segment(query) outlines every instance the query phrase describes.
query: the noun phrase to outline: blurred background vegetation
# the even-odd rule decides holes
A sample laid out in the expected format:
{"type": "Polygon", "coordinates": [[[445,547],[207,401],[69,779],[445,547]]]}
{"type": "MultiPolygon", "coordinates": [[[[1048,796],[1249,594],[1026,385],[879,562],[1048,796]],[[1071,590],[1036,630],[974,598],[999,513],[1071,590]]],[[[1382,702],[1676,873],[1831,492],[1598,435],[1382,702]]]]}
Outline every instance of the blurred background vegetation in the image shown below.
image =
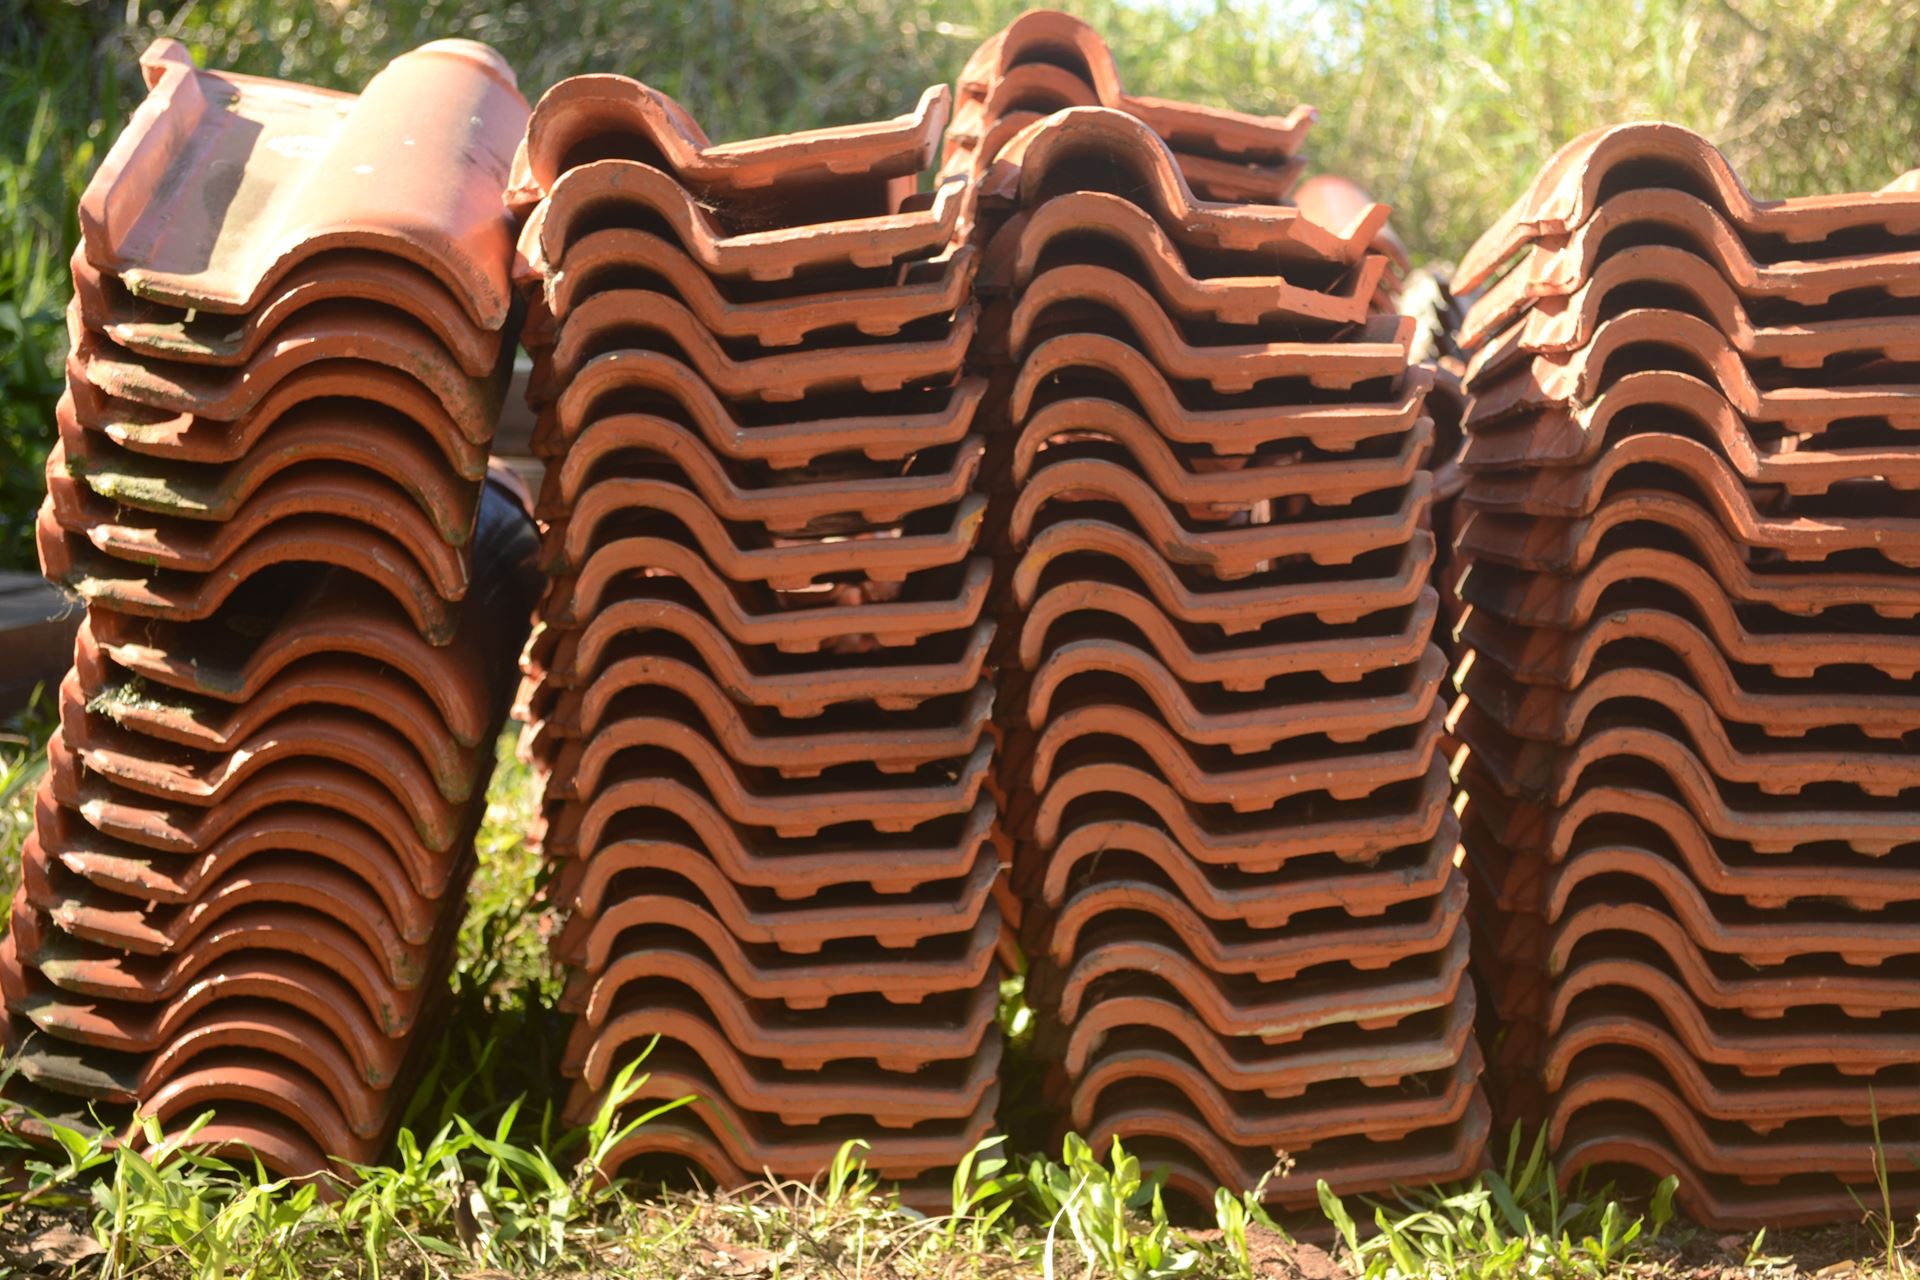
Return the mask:
{"type": "MultiPolygon", "coordinates": [[[[1656,116],[1690,125],[1722,144],[1756,191],[1767,196],[1877,187],[1920,161],[1920,0],[1120,0],[1058,0],[1097,25],[1117,49],[1128,84],[1146,92],[1269,111],[1311,101],[1322,113],[1311,152],[1316,168],[1348,173],[1395,206],[1396,226],[1418,256],[1456,256],[1565,139],[1599,124],[1656,116]]],[[[141,91],[134,60],[156,35],[180,37],[203,65],[355,88],[396,53],[436,36],[463,35],[496,44],[515,65],[529,96],[572,72],[611,69],[639,76],[686,102],[717,139],[896,114],[928,83],[951,80],[974,45],[1025,7],[1019,0],[200,0],[196,2],[0,0],[0,445],[0,568],[32,565],[31,523],[56,395],[76,195],[141,91]]]]}

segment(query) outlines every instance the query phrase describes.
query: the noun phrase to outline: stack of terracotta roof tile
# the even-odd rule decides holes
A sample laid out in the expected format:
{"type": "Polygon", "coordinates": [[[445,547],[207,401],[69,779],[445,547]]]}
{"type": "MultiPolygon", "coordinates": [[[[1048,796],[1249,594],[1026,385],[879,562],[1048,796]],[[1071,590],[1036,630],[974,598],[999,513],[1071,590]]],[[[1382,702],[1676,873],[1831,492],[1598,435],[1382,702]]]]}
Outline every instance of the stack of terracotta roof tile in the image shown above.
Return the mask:
{"type": "Polygon", "coordinates": [[[1481,970],[1501,1016],[1497,1062],[1520,1110],[1545,1109],[1564,1175],[1617,1164],[1679,1175],[1681,1201],[1706,1224],[1744,1228],[1858,1217],[1858,1196],[1877,1206],[1875,1119],[1896,1210],[1920,1202],[1920,1090],[1914,1089],[1920,1025],[1920,631],[1920,199],[1904,191],[1758,202],[1705,142],[1673,126],[1636,124],[1571,143],[1461,266],[1469,287],[1507,268],[1468,316],[1470,402],[1457,571],[1462,602],[1459,733],[1471,748],[1462,772],[1481,970]]]}
{"type": "MultiPolygon", "coordinates": [[[[966,233],[984,253],[977,288],[983,311],[970,364],[990,385],[980,419],[988,447],[984,468],[990,493],[985,540],[995,559],[993,608],[1002,625],[992,665],[1003,673],[1018,669],[1017,643],[1023,611],[1010,590],[1021,552],[1007,534],[1017,497],[1016,425],[1008,419],[1019,364],[1006,343],[1016,301],[1042,265],[1042,256],[1073,255],[1177,296],[1190,312],[1248,325],[1285,315],[1285,308],[1269,306],[1264,279],[1214,279],[1203,250],[1198,269],[1167,271],[1182,255],[1148,208],[1120,195],[1090,191],[1046,202],[1022,201],[1018,163],[994,166],[1015,138],[1053,113],[1097,106],[1126,113],[1169,148],[1183,177],[1201,197],[1233,198],[1251,182],[1262,188],[1264,200],[1283,201],[1301,173],[1298,152],[1316,115],[1308,106],[1281,117],[1266,117],[1130,94],[1123,88],[1112,52],[1095,30],[1078,18],[1055,11],[1034,9],[978,47],[961,72],[957,116],[946,136],[941,173],[966,177],[987,195],[968,210],[966,233]],[[1220,182],[1220,189],[1205,185],[1208,174],[1220,182]]],[[[1383,288],[1386,263],[1369,257],[1339,305],[1383,288]]],[[[1022,767],[1002,752],[998,773],[1003,794],[1017,798],[1028,791],[1022,767]]],[[[1369,216],[1368,226],[1384,230],[1385,218],[1369,216]]],[[[1003,718],[1019,716],[1003,696],[1003,718]]]]}
{"type": "Polygon", "coordinates": [[[943,147],[942,173],[983,175],[1008,142],[1029,125],[1058,111],[1078,107],[1105,107],[1129,113],[1162,139],[1190,190],[1203,200],[1275,204],[1284,202],[1300,176],[1299,148],[1316,115],[1305,106],[1284,117],[1265,117],[1129,93],[1121,82],[1112,52],[1094,29],[1080,19],[1052,10],[1031,10],[979,46],[960,72],[957,107],[943,147]]]}
{"type": "Polygon", "coordinates": [[[555,947],[572,972],[564,1003],[578,1015],[564,1069],[577,1080],[568,1115],[590,1116],[618,1070],[649,1047],[643,1100],[698,1094],[699,1103],[646,1124],[613,1158],[630,1169],[686,1163],[727,1184],[772,1173],[811,1179],[853,1137],[876,1174],[905,1181],[953,1165],[992,1129],[997,1095],[997,809],[990,788],[989,565],[978,551],[981,381],[961,375],[975,323],[973,250],[956,245],[966,182],[914,194],[948,111],[945,90],[931,90],[911,115],[880,123],[715,146],[671,99],[622,76],[586,76],[559,84],[538,103],[516,168],[515,197],[530,213],[521,241],[540,453],[550,461],[540,505],[551,581],[525,664],[523,751],[547,770],[543,841],[572,914],[555,947]]]}
{"type": "MultiPolygon", "coordinates": [[[[1417,327],[1412,350],[1414,359],[1432,372],[1433,381],[1424,406],[1435,427],[1430,467],[1434,475],[1430,520],[1444,564],[1451,547],[1458,496],[1465,483],[1459,460],[1463,444],[1462,421],[1467,407],[1463,384],[1467,357],[1457,338],[1467,309],[1452,293],[1450,264],[1430,264],[1410,272],[1395,302],[1398,308],[1415,319],[1417,327]]],[[[1438,641],[1452,660],[1452,629],[1461,609],[1452,589],[1452,576],[1441,570],[1435,578],[1440,597],[1442,623],[1438,641]]]]}
{"type": "MultiPolygon", "coordinates": [[[[1334,174],[1320,173],[1304,179],[1291,194],[1289,201],[1308,217],[1326,226],[1345,226],[1362,217],[1373,202],[1371,196],[1353,180],[1334,174]]],[[[1411,274],[1411,255],[1391,225],[1380,223],[1370,248],[1384,260],[1384,268],[1376,285],[1372,303],[1374,314],[1395,315],[1403,313],[1400,299],[1411,274]]],[[[1409,352],[1413,359],[1423,361],[1431,357],[1423,349],[1427,344],[1426,324],[1418,324],[1409,352]]]]}
{"type": "MultiPolygon", "coordinates": [[[[1112,51],[1085,21],[1057,11],[1033,9],[979,47],[961,72],[956,120],[946,135],[941,174],[969,177],[986,196],[968,211],[967,236],[984,251],[979,286],[983,312],[972,363],[991,383],[982,418],[990,493],[986,543],[996,552],[996,612],[1003,618],[1002,649],[1013,643],[1019,612],[1005,592],[1016,560],[1005,533],[1014,498],[1013,427],[1004,419],[1015,370],[1004,341],[1013,299],[1036,270],[1041,254],[1073,253],[1092,245],[1093,261],[1163,288],[1172,285],[1192,314],[1211,314],[1228,323],[1280,322],[1288,313],[1287,305],[1268,306],[1259,277],[1217,277],[1214,269],[1233,270],[1231,249],[1183,247],[1193,261],[1191,280],[1171,282],[1165,270],[1174,243],[1132,202],[1086,194],[1052,203],[1030,232],[1001,230],[1009,218],[1023,224],[1033,213],[1005,183],[1017,177],[1018,164],[1000,168],[997,190],[987,190],[995,162],[1020,132],[1055,112],[1101,106],[1128,114],[1161,140],[1196,200],[1300,206],[1316,223],[1365,229],[1374,239],[1358,271],[1338,283],[1333,307],[1344,309],[1361,297],[1376,316],[1398,314],[1394,296],[1407,265],[1407,252],[1372,201],[1354,183],[1326,174],[1300,181],[1304,163],[1300,153],[1316,111],[1304,105],[1283,116],[1265,116],[1133,94],[1123,88],[1112,51]]],[[[1009,652],[996,654],[996,666],[1009,665],[1009,652]]]]}
{"type": "Polygon", "coordinates": [[[301,1174],[380,1152],[439,1009],[493,747],[532,593],[533,531],[525,510],[482,482],[502,375],[512,227],[498,193],[527,109],[501,59],[469,41],[438,41],[393,62],[359,97],[196,69],[179,43],[159,41],[141,60],[150,92],[82,198],[67,384],[38,532],[44,570],[88,604],[0,962],[11,1047],[24,1050],[13,1091],[55,1113],[123,1114],[130,1103],[172,1125],[216,1111],[201,1140],[257,1153],[271,1168],[301,1174]]]}
{"type": "MultiPolygon", "coordinates": [[[[1119,97],[1105,76],[1100,100],[1129,102],[1132,112],[1079,105],[1026,123],[999,149],[982,182],[980,226],[995,227],[981,277],[1009,365],[1018,669],[1002,673],[1007,770],[1031,997],[1047,1028],[1062,1120],[1102,1145],[1117,1136],[1181,1191],[1209,1202],[1217,1184],[1251,1189],[1285,1152],[1293,1172],[1266,1187],[1278,1207],[1311,1205],[1320,1177],[1344,1193],[1451,1177],[1478,1167],[1488,1123],[1470,1031],[1474,1017],[1446,764],[1437,751],[1444,663],[1433,646],[1432,537],[1419,527],[1427,504],[1425,378],[1406,361],[1412,323],[1370,314],[1384,261],[1368,251],[1387,211],[1374,205],[1337,230],[1273,204],[1220,204],[1196,197],[1188,156],[1229,150],[1292,157],[1298,127],[1119,97]]],[[[988,46],[972,65],[1008,55],[1023,24],[988,46]]],[[[1061,56],[1026,62],[1051,83],[1061,56]]]]}

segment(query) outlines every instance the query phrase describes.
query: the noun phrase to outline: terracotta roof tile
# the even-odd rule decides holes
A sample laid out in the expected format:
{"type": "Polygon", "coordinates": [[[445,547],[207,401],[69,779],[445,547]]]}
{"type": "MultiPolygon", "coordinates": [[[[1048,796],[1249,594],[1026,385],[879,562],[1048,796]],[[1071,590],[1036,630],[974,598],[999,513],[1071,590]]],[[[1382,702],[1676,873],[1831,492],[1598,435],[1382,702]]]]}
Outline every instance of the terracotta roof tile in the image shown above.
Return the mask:
{"type": "Polygon", "coordinates": [[[509,199],[529,204],[553,192],[564,174],[595,157],[639,152],[656,160],[675,182],[710,199],[728,199],[763,188],[871,177],[885,179],[914,176],[929,166],[948,116],[951,93],[944,85],[927,88],[912,111],[886,121],[829,127],[715,145],[686,109],[668,95],[629,77],[610,73],[571,76],[550,88],[535,106],[509,182],[509,199]]]}
{"type": "Polygon", "coordinates": [[[481,327],[499,329],[507,316],[508,217],[500,196],[513,146],[528,115],[505,61],[484,45],[462,40],[436,41],[395,60],[356,96],[252,77],[198,70],[178,41],[160,40],[141,59],[149,91],[79,202],[82,236],[90,262],[121,279],[136,295],[179,306],[239,314],[256,308],[275,284],[311,254],[345,248],[372,250],[406,259],[434,273],[481,327]],[[186,217],[164,194],[181,189],[218,192],[217,212],[186,217]]]}

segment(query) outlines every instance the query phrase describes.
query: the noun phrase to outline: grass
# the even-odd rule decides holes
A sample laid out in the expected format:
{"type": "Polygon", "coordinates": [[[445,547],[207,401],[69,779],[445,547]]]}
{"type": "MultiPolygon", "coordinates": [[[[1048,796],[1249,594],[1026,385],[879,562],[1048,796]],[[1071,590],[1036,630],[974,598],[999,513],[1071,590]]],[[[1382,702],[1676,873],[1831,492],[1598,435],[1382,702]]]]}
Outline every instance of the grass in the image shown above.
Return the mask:
{"type": "Polygon", "coordinates": [[[27,708],[5,721],[0,721],[0,887],[9,899],[17,882],[21,848],[33,828],[33,796],[46,767],[43,745],[54,728],[50,689],[38,688],[27,708]]]}
{"type": "Polygon", "coordinates": [[[1322,1184],[1322,1206],[1366,1280],[1418,1275],[1533,1276],[1606,1276],[1637,1260],[1641,1239],[1658,1237],[1672,1220],[1677,1178],[1664,1178],[1651,1197],[1645,1218],[1630,1217],[1606,1189],[1593,1199],[1563,1198],[1547,1155],[1544,1132],[1526,1149],[1518,1132],[1512,1135],[1503,1168],[1485,1173],[1472,1187],[1452,1192],[1404,1193],[1391,1209],[1385,1204],[1374,1205],[1375,1234],[1363,1239],[1351,1214],[1322,1184]]]}

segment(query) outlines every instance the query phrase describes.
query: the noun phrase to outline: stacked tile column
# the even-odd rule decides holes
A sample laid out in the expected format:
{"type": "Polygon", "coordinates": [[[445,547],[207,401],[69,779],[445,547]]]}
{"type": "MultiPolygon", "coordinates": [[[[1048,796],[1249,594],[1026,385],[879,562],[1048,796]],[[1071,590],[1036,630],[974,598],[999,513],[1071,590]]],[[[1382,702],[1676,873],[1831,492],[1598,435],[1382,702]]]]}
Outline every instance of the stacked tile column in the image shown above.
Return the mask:
{"type": "Polygon", "coordinates": [[[810,1180],[853,1138],[874,1173],[908,1183],[949,1169],[994,1128],[999,1053],[996,805],[991,790],[989,564],[978,550],[982,445],[972,422],[985,388],[961,369],[978,317],[970,295],[976,255],[958,243],[967,183],[916,193],[948,110],[945,90],[931,90],[911,115],[868,125],[713,146],[673,100],[623,76],[586,76],[558,85],[537,105],[516,170],[539,451],[549,463],[540,505],[551,581],[525,662],[523,749],[547,777],[542,838],[571,917],[555,944],[570,973],[569,1120],[591,1116],[622,1067],[648,1052],[637,1106],[692,1093],[699,1101],[640,1128],[611,1160],[628,1171],[687,1164],[726,1185],[772,1173],[810,1180]]]}
{"type": "Polygon", "coordinates": [[[1309,111],[1269,120],[1126,94],[1104,46],[1079,22],[1035,13],[989,42],[969,63],[946,169],[977,176],[984,319],[975,359],[1000,390],[1008,633],[1000,668],[1003,763],[1029,977],[1059,1121],[1105,1146],[1117,1137],[1184,1196],[1210,1204],[1215,1186],[1264,1187],[1276,1209],[1310,1207],[1320,1177],[1344,1193],[1457,1176],[1478,1167],[1488,1128],[1466,969],[1465,884],[1451,866],[1457,839],[1440,741],[1444,663],[1433,643],[1424,373],[1408,366],[1411,323],[1385,313],[1384,208],[1364,203],[1333,227],[1285,205],[1309,111]]]}
{"type": "Polygon", "coordinates": [[[504,63],[483,45],[441,40],[396,60],[356,96],[195,69],[182,45],[161,40],[141,60],[150,91],[82,197],[67,382],[38,533],[44,570],[88,605],[0,961],[17,1096],[49,1114],[121,1124],[135,1107],[174,1128],[212,1109],[200,1142],[258,1156],[276,1172],[305,1174],[381,1153],[441,1016],[471,850],[532,593],[534,535],[525,509],[483,479],[504,376],[511,224],[499,194],[527,110],[504,63]]]}
{"type": "Polygon", "coordinates": [[[1563,1177],[1622,1166],[1679,1179],[1681,1204],[1700,1222],[1729,1230],[1853,1219],[1880,1200],[1875,1158],[1884,1158],[1896,1215],[1920,1200],[1920,1098],[1914,1068],[1920,1013],[1920,756],[1920,635],[1919,378],[1920,200],[1907,190],[1757,202],[1705,141],[1673,126],[1636,124],[1573,142],[1462,263],[1461,281],[1474,287],[1505,270],[1470,312],[1462,336],[1473,346],[1455,575],[1460,602],[1457,731],[1471,749],[1461,774],[1482,986],[1494,1000],[1493,1059],[1515,1113],[1546,1118],[1563,1177]]]}

